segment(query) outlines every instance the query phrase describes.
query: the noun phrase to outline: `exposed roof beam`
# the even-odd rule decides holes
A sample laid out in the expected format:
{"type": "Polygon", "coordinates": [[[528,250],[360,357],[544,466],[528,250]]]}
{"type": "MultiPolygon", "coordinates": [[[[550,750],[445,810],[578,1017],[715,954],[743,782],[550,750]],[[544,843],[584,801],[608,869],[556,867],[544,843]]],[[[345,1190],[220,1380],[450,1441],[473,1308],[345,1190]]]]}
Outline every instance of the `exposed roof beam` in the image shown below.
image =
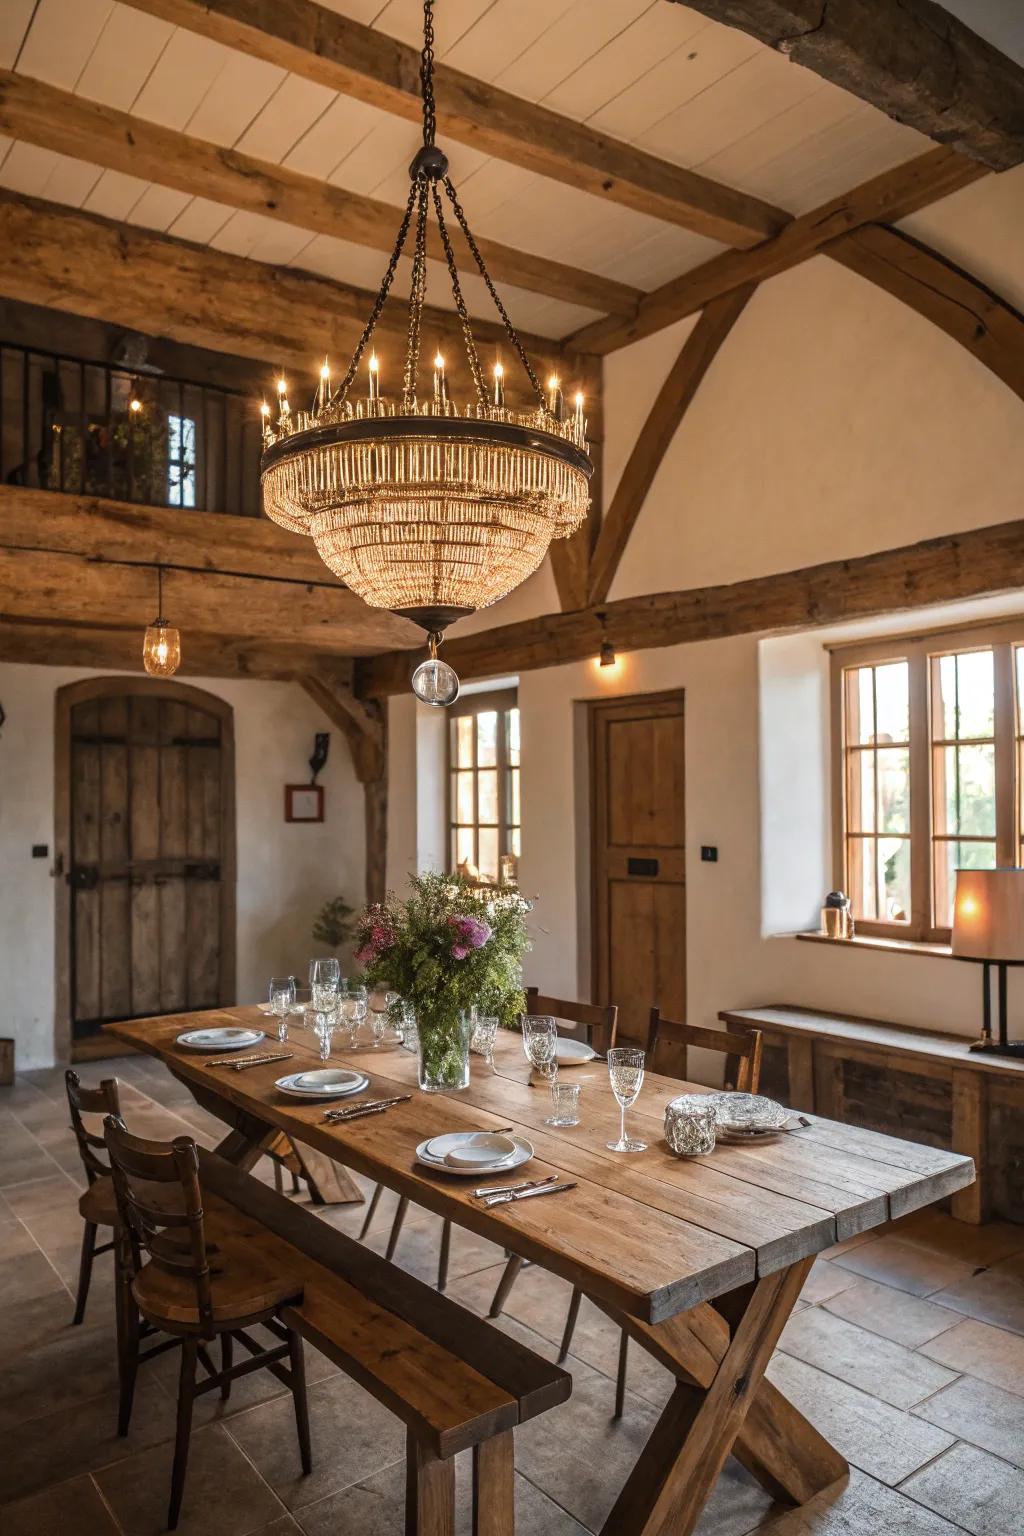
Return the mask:
{"type": "Polygon", "coordinates": [[[710,302],[684,343],[663,384],[640,431],[601,526],[591,562],[588,602],[595,604],[605,601],[631,534],[665,454],[706,373],[754,291],[754,285],[747,285],[710,302]]]}
{"type": "MultiPolygon", "coordinates": [[[[4,619],[0,619],[0,661],[66,666],[78,666],[116,671],[142,672],[142,633],[137,629],[128,630],[86,627],[69,623],[4,619]]],[[[185,635],[179,676],[249,678],[286,681],[296,679],[325,660],[319,654],[302,647],[196,633],[185,635]]]]}
{"type": "MultiPolygon", "coordinates": [[[[748,246],[783,227],[788,215],[760,200],[614,140],[593,129],[439,63],[435,70],[438,134],[605,199],[733,245],[748,246]]],[[[308,0],[128,0],[135,7],[411,121],[420,120],[419,50],[308,0]]]]}
{"type": "Polygon", "coordinates": [[[613,317],[588,324],[568,339],[566,344],[585,351],[610,352],[649,335],[701,309],[713,299],[740,286],[769,278],[810,258],[831,241],[866,223],[896,221],[966,186],[987,173],[984,167],[946,148],[937,148],[878,176],[791,222],[779,235],[748,251],[727,251],[664,285],[643,299],[632,321],[613,317]]]}
{"type": "MultiPolygon", "coordinates": [[[[570,613],[553,614],[448,640],[444,657],[464,679],[546,668],[596,657],[605,637],[620,651],[649,649],[738,635],[810,628],[844,620],[907,611],[933,604],[1024,587],[1024,519],[966,532],[941,536],[907,546],[787,572],[773,573],[727,585],[632,597],[570,613]]],[[[407,691],[413,660],[408,652],[399,651],[356,662],[356,691],[363,697],[382,697],[407,691]]]]}
{"type": "Polygon", "coordinates": [[[872,224],[828,246],[826,254],[897,298],[952,337],[1024,400],[1024,316],[969,274],[902,232],[872,224]]]}
{"type": "MultiPolygon", "coordinates": [[[[0,133],[139,178],[390,254],[394,244],[403,210],[290,169],[177,132],[11,71],[0,69],[0,133]]],[[[477,244],[494,279],[603,312],[631,314],[642,295],[641,290],[478,237],[477,244]]],[[[453,219],[452,235],[460,265],[476,274],[476,263],[453,219]]],[[[445,258],[438,229],[430,224],[427,253],[440,261],[445,258]]]]}
{"type": "MultiPolygon", "coordinates": [[[[235,256],[36,199],[0,191],[0,295],[111,322],[214,350],[260,359],[267,367],[285,365],[297,369],[313,395],[317,364],[326,352],[339,362],[347,362],[368,315],[374,297],[359,288],[235,256]]],[[[443,345],[455,389],[470,397],[472,385],[463,355],[461,329],[455,313],[431,307],[424,311],[425,345],[443,345]]],[[[408,330],[405,304],[387,304],[379,326],[380,338],[395,350],[383,359],[385,391],[391,379],[398,383],[408,330]]],[[[567,355],[559,343],[527,334],[523,340],[539,369],[555,367],[572,383],[585,361],[567,355]]],[[[473,322],[477,339],[509,353],[505,331],[497,325],[473,322]]],[[[522,397],[519,370],[507,369],[508,393],[522,397]]]]}
{"type": "Polygon", "coordinates": [[[997,170],[1008,168],[1024,160],[1024,69],[932,0],[745,0],[683,0],[688,7],[756,37],[826,79],[943,144],[947,144],[997,170]]]}

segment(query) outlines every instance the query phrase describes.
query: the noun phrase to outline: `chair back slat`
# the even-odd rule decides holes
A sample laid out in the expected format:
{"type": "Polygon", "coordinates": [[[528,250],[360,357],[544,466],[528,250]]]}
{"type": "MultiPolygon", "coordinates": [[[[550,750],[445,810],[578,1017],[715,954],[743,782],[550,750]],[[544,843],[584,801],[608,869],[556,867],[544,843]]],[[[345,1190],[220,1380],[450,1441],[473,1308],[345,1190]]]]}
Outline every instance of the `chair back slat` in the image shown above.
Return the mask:
{"type": "Polygon", "coordinates": [[[602,1054],[613,1046],[616,1038],[618,1008],[614,1005],[600,1005],[556,998],[543,994],[535,987],[527,987],[526,992],[527,1005],[526,1012],[532,1016],[551,1016],[570,1023],[583,1030],[587,1043],[602,1054]]]}
{"type": "Polygon", "coordinates": [[[129,1237],[133,1266],[137,1273],[145,1253],[153,1265],[169,1274],[192,1280],[202,1330],[212,1336],[211,1275],[211,1251],[206,1242],[196,1143],[190,1137],[178,1137],[168,1144],[132,1137],[119,1117],[109,1116],[104,1120],[104,1134],[121,1221],[129,1237]]]}
{"type": "Polygon", "coordinates": [[[109,1176],[110,1168],[107,1159],[96,1156],[97,1151],[106,1151],[103,1136],[90,1131],[84,1123],[83,1114],[120,1115],[118,1083],[116,1079],[103,1079],[97,1088],[84,1088],[76,1071],[68,1068],[65,1073],[65,1083],[72,1128],[88,1182],[92,1184],[97,1178],[109,1176]]]}
{"type": "Polygon", "coordinates": [[[688,1078],[688,1048],[692,1046],[715,1051],[725,1055],[725,1087],[744,1092],[757,1093],[759,1088],[762,1048],[762,1033],[757,1028],[724,1030],[712,1029],[663,1018],[658,1007],[650,1010],[647,1052],[651,1070],[657,1070],[655,1058],[659,1044],[668,1043],[681,1047],[683,1054],[682,1076],[688,1078]]]}

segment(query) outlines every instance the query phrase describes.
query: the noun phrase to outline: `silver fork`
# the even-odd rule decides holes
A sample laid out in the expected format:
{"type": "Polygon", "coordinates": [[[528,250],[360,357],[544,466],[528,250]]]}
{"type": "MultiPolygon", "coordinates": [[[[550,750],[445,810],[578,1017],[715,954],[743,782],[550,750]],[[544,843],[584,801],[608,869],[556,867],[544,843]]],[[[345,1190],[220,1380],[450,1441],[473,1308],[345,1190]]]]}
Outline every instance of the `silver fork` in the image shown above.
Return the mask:
{"type": "Polygon", "coordinates": [[[484,1199],[484,1204],[489,1207],[531,1198],[535,1196],[542,1196],[570,1190],[577,1187],[576,1180],[562,1183],[548,1184],[542,1184],[525,1190],[517,1191],[513,1190],[492,1195],[484,1199]]]}
{"type": "Polygon", "coordinates": [[[487,1186],[474,1189],[471,1193],[474,1198],[484,1198],[491,1195],[509,1193],[535,1187],[539,1187],[553,1182],[558,1178],[558,1174],[552,1174],[539,1179],[528,1179],[512,1185],[498,1186],[487,1186]]]}

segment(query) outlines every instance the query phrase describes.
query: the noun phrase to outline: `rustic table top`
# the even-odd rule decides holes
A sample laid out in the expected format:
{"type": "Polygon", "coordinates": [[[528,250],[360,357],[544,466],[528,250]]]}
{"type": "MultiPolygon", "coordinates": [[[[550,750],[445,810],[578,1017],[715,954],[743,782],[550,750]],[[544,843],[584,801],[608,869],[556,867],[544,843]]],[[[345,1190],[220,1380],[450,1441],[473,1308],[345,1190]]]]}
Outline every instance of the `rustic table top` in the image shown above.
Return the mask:
{"type": "Polygon", "coordinates": [[[232,1112],[246,1112],[438,1213],[565,1277],[588,1293],[646,1322],[657,1322],[820,1251],[837,1241],[937,1200],[973,1182],[974,1166],[968,1157],[811,1116],[812,1125],[758,1146],[718,1145],[710,1156],[682,1161],[670,1153],[662,1137],[664,1106],[679,1093],[702,1088],[650,1073],[629,1116],[630,1130],[650,1144],[643,1154],[613,1154],[605,1145],[618,1134],[618,1111],[603,1063],[562,1069],[582,1086],[579,1126],[547,1127],[551,1099],[543,1087],[531,1086],[519,1035],[499,1032],[492,1072],[473,1055],[470,1087],[459,1093],[426,1095],[416,1090],[416,1057],[398,1047],[337,1052],[333,1058],[360,1068],[370,1079],[367,1098],[414,1090],[410,1101],[349,1125],[324,1124],[327,1102],[307,1106],[276,1091],[275,1079],[318,1060],[313,1035],[294,1026],[286,1046],[294,1059],[238,1071],[210,1066],[210,1057],[176,1046],[175,1039],[186,1028],[268,1022],[254,1006],[108,1024],[112,1036],[164,1061],[180,1078],[223,1103],[228,1120],[232,1112]],[[414,1161],[417,1143],[446,1131],[496,1128],[509,1124],[535,1146],[530,1175],[555,1173],[578,1182],[565,1194],[486,1209],[469,1194],[477,1181],[435,1172],[414,1161]]]}

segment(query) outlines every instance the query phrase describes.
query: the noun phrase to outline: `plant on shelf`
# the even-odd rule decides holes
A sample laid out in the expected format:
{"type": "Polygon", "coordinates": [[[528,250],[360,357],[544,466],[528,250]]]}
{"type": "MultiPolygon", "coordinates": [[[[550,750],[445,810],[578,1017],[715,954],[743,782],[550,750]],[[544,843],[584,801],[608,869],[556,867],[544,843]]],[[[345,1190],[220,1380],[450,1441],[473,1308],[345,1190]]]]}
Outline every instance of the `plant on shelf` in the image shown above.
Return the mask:
{"type": "Polygon", "coordinates": [[[312,936],[315,941],[333,949],[337,950],[351,938],[355,929],[354,910],[339,896],[329,901],[322,907],[315,920],[312,931],[312,936]]]}
{"type": "Polygon", "coordinates": [[[430,873],[410,878],[411,895],[403,901],[390,894],[385,902],[369,906],[357,920],[356,961],[365,967],[367,985],[390,987],[415,1008],[420,1046],[420,1087],[431,1092],[468,1086],[468,1040],[462,1017],[473,1005],[511,1027],[525,1005],[522,984],[522,958],[530,946],[525,919],[531,904],[516,891],[480,890],[454,875],[430,873]]]}

